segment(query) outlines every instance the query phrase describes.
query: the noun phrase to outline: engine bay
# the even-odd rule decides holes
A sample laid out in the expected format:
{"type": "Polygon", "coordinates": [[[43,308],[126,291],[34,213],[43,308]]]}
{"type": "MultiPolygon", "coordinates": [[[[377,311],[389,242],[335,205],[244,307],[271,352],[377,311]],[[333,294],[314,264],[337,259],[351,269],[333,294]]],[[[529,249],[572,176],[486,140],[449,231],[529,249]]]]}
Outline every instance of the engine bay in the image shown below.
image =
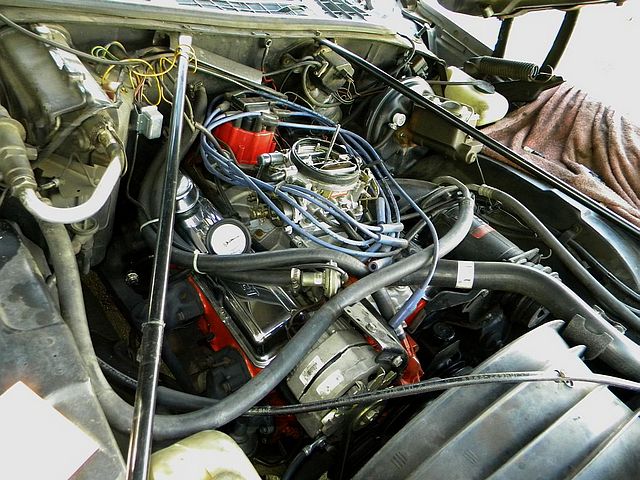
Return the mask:
{"type": "MultiPolygon", "coordinates": [[[[506,79],[461,53],[458,62],[438,57],[439,45],[427,26],[410,23],[416,35],[291,34],[273,31],[264,35],[239,28],[222,33],[56,21],[14,22],[2,14],[0,34],[0,168],[5,189],[0,205],[3,236],[20,246],[5,255],[20,258],[20,275],[29,275],[59,325],[63,319],[95,394],[85,391],[103,424],[98,436],[110,462],[92,456],[85,478],[123,478],[125,461],[113,460],[123,451],[129,473],[151,468],[153,478],[184,478],[163,447],[215,429],[225,433],[248,466],[241,478],[456,478],[622,478],[640,465],[637,383],[640,379],[639,325],[640,247],[636,233],[514,161],[498,162],[482,153],[493,146],[480,132],[523,104],[495,86],[506,79]]],[[[6,292],[3,305],[16,301],[6,292]]]]}

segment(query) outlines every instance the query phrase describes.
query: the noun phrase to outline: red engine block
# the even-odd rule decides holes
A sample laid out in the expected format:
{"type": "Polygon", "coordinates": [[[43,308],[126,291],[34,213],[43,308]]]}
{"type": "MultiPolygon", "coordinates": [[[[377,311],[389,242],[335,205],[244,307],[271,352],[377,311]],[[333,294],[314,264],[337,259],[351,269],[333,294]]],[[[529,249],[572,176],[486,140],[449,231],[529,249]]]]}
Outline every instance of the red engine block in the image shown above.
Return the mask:
{"type": "Polygon", "coordinates": [[[205,336],[210,339],[209,344],[212,349],[217,352],[226,347],[230,347],[238,351],[244,360],[248,371],[253,378],[257,374],[262,370],[255,366],[247,356],[242,348],[233,336],[202,291],[194,281],[190,278],[190,282],[197,292],[204,309],[204,313],[198,321],[198,327],[205,336]]]}

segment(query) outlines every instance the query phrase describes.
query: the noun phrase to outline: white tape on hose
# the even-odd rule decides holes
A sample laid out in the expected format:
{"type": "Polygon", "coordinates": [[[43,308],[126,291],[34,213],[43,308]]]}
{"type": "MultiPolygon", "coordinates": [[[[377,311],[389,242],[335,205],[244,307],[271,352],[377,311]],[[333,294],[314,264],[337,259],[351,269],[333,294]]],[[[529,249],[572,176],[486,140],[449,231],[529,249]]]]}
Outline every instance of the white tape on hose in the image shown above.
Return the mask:
{"type": "Polygon", "coordinates": [[[456,284],[456,288],[465,289],[470,289],[473,287],[474,279],[474,262],[466,261],[459,261],[458,264],[456,284]]]}

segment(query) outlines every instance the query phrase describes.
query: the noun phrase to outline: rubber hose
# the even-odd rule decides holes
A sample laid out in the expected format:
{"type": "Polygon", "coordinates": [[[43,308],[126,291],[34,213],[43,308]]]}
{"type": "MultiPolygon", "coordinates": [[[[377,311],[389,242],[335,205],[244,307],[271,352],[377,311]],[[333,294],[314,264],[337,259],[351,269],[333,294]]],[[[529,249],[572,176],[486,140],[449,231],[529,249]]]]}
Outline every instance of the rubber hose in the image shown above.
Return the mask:
{"type": "MultiPolygon", "coordinates": [[[[521,294],[532,299],[546,308],[558,318],[568,321],[578,315],[584,318],[586,327],[591,336],[570,334],[575,342],[585,344],[592,354],[599,352],[598,357],[615,370],[635,380],[640,380],[640,345],[634,342],[610,324],[568,287],[555,278],[532,267],[504,262],[459,262],[441,259],[431,284],[438,287],[457,288],[460,263],[473,264],[473,288],[495,290],[521,294]]],[[[421,273],[407,276],[401,284],[419,284],[425,276],[421,273]]]]}
{"type": "MultiPolygon", "coordinates": [[[[156,415],[154,425],[154,439],[161,440],[181,438],[205,429],[215,429],[237,418],[262,399],[278,385],[301,360],[330,326],[342,313],[344,308],[357,302],[391,283],[395,282],[423,267],[431,257],[431,249],[427,249],[354,283],[326,302],[283,348],[273,361],[258,374],[237,390],[215,405],[195,412],[176,415],[156,415]]],[[[52,253],[51,258],[58,280],[62,309],[85,363],[98,399],[112,427],[118,431],[129,432],[134,409],[115,393],[102,373],[92,345],[84,306],[79,273],[69,237],[64,226],[41,223],[42,232],[52,253]]]]}
{"type": "Polygon", "coordinates": [[[508,210],[519,218],[552,250],[554,254],[593,295],[593,296],[612,311],[624,325],[640,333],[640,319],[630,311],[627,307],[592,276],[587,270],[547,228],[537,217],[520,202],[509,194],[495,188],[484,185],[480,186],[474,185],[470,187],[486,198],[498,201],[508,210]]]}
{"type": "MultiPolygon", "coordinates": [[[[359,278],[366,276],[369,272],[365,265],[355,258],[343,253],[327,249],[295,249],[291,249],[236,255],[210,255],[206,254],[198,255],[197,262],[198,270],[215,275],[219,272],[233,270],[238,272],[245,271],[263,270],[271,268],[294,266],[305,263],[322,263],[334,260],[337,265],[348,273],[359,278]]],[[[189,268],[193,268],[193,253],[175,249],[172,253],[172,261],[177,265],[189,268]]],[[[144,240],[148,243],[154,239],[155,235],[150,228],[144,228],[143,233],[144,240]]]]}
{"type": "Polygon", "coordinates": [[[389,321],[396,314],[396,309],[392,300],[386,288],[385,288],[373,293],[372,297],[380,313],[385,320],[389,321]]]}
{"type": "MultiPolygon", "coordinates": [[[[216,277],[226,280],[251,284],[254,283],[263,285],[291,286],[292,280],[290,271],[265,270],[243,271],[237,271],[221,270],[216,273],[216,277]]],[[[377,292],[373,292],[372,296],[377,306],[380,313],[384,319],[389,320],[395,313],[395,308],[390,296],[386,289],[382,289],[377,292]]]]}
{"type": "MultiPolygon", "coordinates": [[[[199,409],[213,405],[217,403],[216,399],[196,395],[162,386],[158,386],[157,391],[157,399],[158,403],[166,407],[179,411],[190,411],[199,409]]],[[[122,372],[102,359],[98,357],[99,365],[106,376],[113,382],[132,390],[137,389],[137,380],[122,372]]]]}
{"type": "MultiPolygon", "coordinates": [[[[166,149],[169,144],[165,141],[152,162],[146,174],[143,178],[140,190],[140,201],[146,208],[152,218],[157,218],[159,213],[157,208],[160,203],[159,198],[162,189],[154,188],[162,176],[161,170],[164,164],[166,157],[166,149]],[[152,194],[154,198],[152,202],[151,198],[152,194]]],[[[201,123],[204,121],[208,105],[208,99],[205,87],[200,84],[195,90],[193,110],[193,115],[196,122],[201,123]]],[[[190,135],[182,140],[180,148],[180,160],[181,162],[197,139],[199,134],[199,130],[195,129],[190,135]]]]}
{"type": "Polygon", "coordinates": [[[301,450],[294,458],[290,464],[287,467],[280,480],[291,480],[295,479],[296,473],[302,464],[304,463],[308,456],[304,450],[301,450]]]}
{"type": "Polygon", "coordinates": [[[81,281],[75,256],[69,236],[64,225],[60,224],[53,224],[39,221],[40,228],[48,247],[50,260],[55,272],[62,315],[71,331],[90,378],[91,385],[111,425],[116,420],[119,425],[125,429],[130,428],[133,408],[121,399],[112,389],[100,368],[92,343],[84,304],[81,281]],[[128,416],[122,417],[120,412],[127,411],[128,416]]]}
{"type": "MultiPolygon", "coordinates": [[[[593,333],[606,332],[613,340],[604,353],[601,358],[613,368],[635,379],[640,379],[640,347],[607,323],[571,290],[553,277],[531,267],[503,262],[474,262],[473,288],[503,291],[528,296],[548,309],[557,317],[566,320],[573,318],[576,314],[582,316],[593,333]]],[[[185,410],[192,410],[215,404],[215,400],[164,388],[169,391],[170,399],[162,400],[163,404],[185,410]]],[[[456,288],[460,262],[448,260],[440,260],[431,284],[437,287],[456,288]]],[[[406,285],[419,284],[424,278],[425,272],[408,275],[397,281],[397,285],[406,285]]],[[[576,343],[584,343],[589,348],[601,349],[601,345],[585,342],[583,338],[575,338],[576,343]]]]}

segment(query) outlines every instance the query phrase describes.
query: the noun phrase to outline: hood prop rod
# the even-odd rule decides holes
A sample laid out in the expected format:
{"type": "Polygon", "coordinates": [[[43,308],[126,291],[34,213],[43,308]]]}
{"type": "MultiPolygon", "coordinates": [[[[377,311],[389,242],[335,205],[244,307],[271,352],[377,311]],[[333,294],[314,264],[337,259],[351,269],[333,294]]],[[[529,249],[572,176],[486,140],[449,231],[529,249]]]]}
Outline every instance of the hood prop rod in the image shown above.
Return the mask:
{"type": "Polygon", "coordinates": [[[151,453],[153,424],[165,321],[165,304],[169,275],[169,268],[174,228],[175,204],[180,164],[180,141],[182,134],[186,89],[192,37],[180,34],[178,50],[179,56],[178,71],[175,84],[175,94],[171,115],[166,164],[155,254],[147,321],[142,326],[142,339],[138,355],[139,359],[138,386],[136,391],[127,462],[127,480],[147,480],[151,453]]]}
{"type": "Polygon", "coordinates": [[[382,82],[411,100],[417,105],[438,116],[450,124],[505,158],[523,170],[536,178],[544,181],[567,195],[582,205],[597,213],[614,225],[633,235],[637,238],[640,237],[640,229],[630,222],[575,188],[550,174],[540,167],[532,163],[519,154],[465,122],[440,106],[429,100],[370,62],[347,49],[326,39],[319,39],[319,43],[328,47],[332,50],[361,68],[382,82]]]}

